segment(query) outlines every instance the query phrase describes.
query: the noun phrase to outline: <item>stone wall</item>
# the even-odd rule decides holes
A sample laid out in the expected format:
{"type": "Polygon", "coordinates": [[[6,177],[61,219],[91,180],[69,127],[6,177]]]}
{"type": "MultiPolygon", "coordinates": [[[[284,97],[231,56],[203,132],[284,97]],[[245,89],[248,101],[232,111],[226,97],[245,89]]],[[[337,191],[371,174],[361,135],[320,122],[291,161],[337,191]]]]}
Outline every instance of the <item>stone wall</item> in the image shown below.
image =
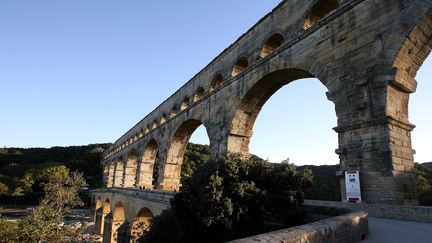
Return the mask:
{"type": "MultiPolygon", "coordinates": [[[[415,73],[432,49],[432,0],[377,1],[369,0],[285,0],[218,56],[189,81],[127,132],[104,152],[102,164],[105,168],[105,186],[110,187],[150,187],[167,190],[179,190],[184,151],[190,137],[197,127],[202,125],[206,128],[213,157],[221,157],[229,153],[238,153],[249,156],[249,143],[252,138],[255,120],[266,101],[283,86],[304,78],[316,78],[327,88],[326,96],[334,105],[337,118],[338,147],[335,152],[340,156],[341,171],[359,171],[363,201],[369,203],[417,205],[411,135],[414,125],[409,122],[408,110],[409,96],[416,88],[415,73]],[[157,178],[152,178],[156,156],[160,162],[157,178]],[[150,158],[144,154],[156,151],[157,155],[150,158]]],[[[268,124],[282,129],[292,124],[268,124]]]]}
{"type": "Polygon", "coordinates": [[[340,243],[345,242],[357,242],[365,238],[368,233],[368,214],[365,212],[356,212],[308,224],[267,233],[232,241],[233,243],[252,242],[278,242],[293,243],[302,242],[315,243],[322,242],[329,243],[336,242],[340,243]]]}
{"type": "Polygon", "coordinates": [[[369,216],[372,217],[384,218],[404,220],[432,223],[432,207],[416,206],[387,205],[385,204],[359,204],[339,202],[327,201],[309,200],[305,200],[305,205],[312,206],[321,206],[326,207],[341,208],[351,210],[368,212],[369,216]]]}

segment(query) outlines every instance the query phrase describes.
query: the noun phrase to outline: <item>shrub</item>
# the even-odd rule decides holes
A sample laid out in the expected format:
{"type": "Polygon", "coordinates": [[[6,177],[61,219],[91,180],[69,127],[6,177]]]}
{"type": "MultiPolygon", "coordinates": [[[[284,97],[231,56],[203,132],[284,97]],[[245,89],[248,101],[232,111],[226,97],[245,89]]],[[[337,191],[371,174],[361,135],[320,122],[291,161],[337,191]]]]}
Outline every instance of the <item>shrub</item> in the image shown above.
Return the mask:
{"type": "Polygon", "coordinates": [[[312,175],[309,170],[298,171],[293,164],[272,164],[257,158],[243,159],[235,155],[231,155],[226,158],[209,162],[198,168],[196,172],[190,177],[185,179],[181,191],[174,196],[170,209],[155,218],[149,232],[142,238],[141,242],[220,242],[282,228],[302,223],[304,212],[302,208],[303,200],[303,188],[311,183],[312,175]]]}

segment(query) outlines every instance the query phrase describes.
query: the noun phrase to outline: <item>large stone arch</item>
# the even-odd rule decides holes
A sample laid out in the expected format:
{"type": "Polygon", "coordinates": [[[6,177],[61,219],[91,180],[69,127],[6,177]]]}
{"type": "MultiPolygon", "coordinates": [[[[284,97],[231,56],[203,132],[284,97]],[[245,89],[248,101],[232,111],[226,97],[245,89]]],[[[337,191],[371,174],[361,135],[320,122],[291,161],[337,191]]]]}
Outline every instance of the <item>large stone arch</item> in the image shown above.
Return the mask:
{"type": "Polygon", "coordinates": [[[111,211],[111,204],[109,199],[106,199],[104,205],[96,211],[96,216],[95,225],[96,233],[100,234],[100,235],[104,234],[105,222],[106,218],[109,214],[111,211]]]}
{"type": "MultiPolygon", "coordinates": [[[[354,75],[357,82],[350,92],[355,93],[356,102],[347,101],[353,105],[349,114],[335,130],[339,133],[340,141],[338,152],[341,158],[341,171],[359,170],[361,176],[362,198],[369,203],[403,204],[412,205],[417,204],[413,151],[411,141],[411,132],[415,126],[409,122],[409,100],[410,94],[416,91],[417,85],[415,78],[417,71],[430,52],[432,45],[430,26],[432,16],[430,8],[426,11],[423,5],[430,6],[426,1],[417,1],[404,7],[404,11],[416,14],[408,18],[400,18],[396,15],[391,16],[395,19],[389,19],[393,24],[389,35],[379,35],[366,54],[368,58],[364,59],[363,71],[353,66],[349,72],[354,75]],[[425,12],[419,14],[420,10],[425,12]]],[[[399,3],[395,1],[390,4],[399,7],[399,3]]],[[[344,183],[342,183],[342,196],[344,199],[344,183]]]]}
{"type": "Polygon", "coordinates": [[[228,152],[240,154],[244,156],[249,156],[249,144],[255,121],[265,102],[278,90],[285,85],[295,80],[300,79],[313,77],[315,76],[306,71],[299,69],[285,69],[273,72],[265,76],[249,88],[240,100],[240,101],[234,109],[234,112],[231,119],[231,124],[227,144],[227,148],[228,152]]]}
{"type": "Polygon", "coordinates": [[[124,206],[122,202],[117,202],[113,210],[106,218],[104,227],[103,238],[103,242],[126,242],[127,240],[127,230],[128,226],[127,224],[125,210],[124,206]]]}
{"type": "MultiPolygon", "coordinates": [[[[389,39],[394,39],[399,41],[400,45],[383,43],[382,51],[377,55],[381,62],[387,64],[374,67],[375,76],[374,81],[382,86],[384,91],[377,95],[385,105],[385,120],[382,125],[386,131],[386,147],[382,146],[382,149],[388,151],[388,156],[386,160],[387,169],[386,167],[378,183],[372,169],[367,172],[368,176],[365,181],[369,185],[380,188],[380,191],[386,191],[387,194],[371,195],[371,197],[378,198],[390,198],[391,200],[401,204],[418,204],[416,185],[414,161],[414,151],[412,147],[411,133],[416,126],[410,122],[409,115],[409,100],[412,93],[416,92],[417,86],[416,76],[417,72],[431,52],[432,46],[432,7],[422,15],[405,19],[401,19],[396,27],[400,32],[387,37],[389,39]]],[[[414,9],[423,9],[420,5],[428,3],[419,1],[407,7],[414,9]]],[[[381,168],[375,168],[376,171],[381,168]]]]}
{"type": "Polygon", "coordinates": [[[145,147],[143,151],[140,164],[139,179],[139,184],[137,185],[139,188],[148,189],[153,188],[154,183],[156,183],[156,181],[154,181],[153,174],[155,167],[155,163],[158,156],[159,145],[155,139],[150,139],[150,140],[145,147]]]}
{"type": "Polygon", "coordinates": [[[108,187],[110,186],[109,183],[109,174],[110,170],[109,172],[110,166],[109,168],[109,163],[107,163],[103,165],[103,183],[104,187],[108,187]]]}
{"type": "Polygon", "coordinates": [[[121,158],[118,158],[115,164],[115,170],[114,174],[113,187],[121,187],[123,186],[123,182],[124,168],[125,164],[123,158],[124,157],[119,157],[121,158]]]}
{"type": "Polygon", "coordinates": [[[196,119],[188,119],[179,126],[171,140],[169,145],[161,171],[159,172],[158,185],[159,188],[165,190],[179,190],[181,186],[180,182],[181,176],[181,167],[183,163],[184,155],[187,145],[191,136],[196,129],[204,123],[196,119]]]}
{"type": "Polygon", "coordinates": [[[132,149],[129,153],[128,156],[127,161],[124,168],[124,176],[123,187],[127,188],[131,188],[135,187],[136,183],[137,172],[138,162],[138,155],[136,149],[132,149]]]}
{"type": "MultiPolygon", "coordinates": [[[[260,81],[285,70],[303,70],[319,79],[328,89],[327,96],[335,105],[338,125],[334,129],[338,134],[339,145],[336,151],[340,158],[341,172],[355,170],[360,172],[362,196],[366,203],[415,204],[415,193],[412,169],[412,150],[410,142],[410,131],[415,127],[408,122],[408,97],[416,88],[415,73],[430,50],[430,25],[432,0],[420,1],[416,0],[396,1],[293,0],[282,2],[278,7],[218,56],[210,64],[111,146],[104,155],[105,161],[127,156],[125,151],[134,146],[129,138],[145,127],[143,136],[137,143],[146,143],[150,135],[159,141],[161,159],[168,161],[163,170],[172,170],[174,176],[160,179],[160,188],[176,188],[178,165],[170,162],[168,155],[171,148],[171,139],[181,123],[190,118],[196,118],[206,123],[214,156],[223,156],[229,151],[236,151],[246,154],[250,131],[256,115],[243,112],[244,118],[238,108],[246,94],[260,81]],[[282,45],[272,51],[264,58],[259,58],[262,47],[269,35],[277,32],[285,37],[282,45]],[[175,106],[178,112],[164,124],[151,130],[149,126],[155,120],[168,113],[175,106]],[[243,57],[248,60],[247,65],[239,65],[240,70],[235,77],[230,77],[233,65],[243,57]],[[204,87],[208,92],[197,102],[193,103],[193,95],[197,87],[204,87]],[[218,73],[222,73],[226,81],[211,83],[212,78],[218,73]],[[162,179],[167,179],[164,187],[162,179]]],[[[264,86],[266,92],[250,103],[258,109],[272,90],[264,86]]],[[[253,110],[245,106],[241,110],[253,110]]],[[[276,86],[269,82],[274,90],[276,86]]]]}
{"type": "Polygon", "coordinates": [[[144,235],[146,231],[148,231],[152,223],[153,219],[153,214],[149,208],[145,207],[140,209],[131,225],[130,233],[131,237],[131,242],[138,242],[137,240],[142,236],[144,235]]]}
{"type": "Polygon", "coordinates": [[[112,187],[114,182],[115,176],[115,163],[113,160],[110,162],[108,162],[109,169],[108,172],[109,172],[108,174],[107,183],[107,187],[112,187]]]}
{"type": "Polygon", "coordinates": [[[98,196],[97,200],[94,195],[93,197],[94,197],[92,201],[93,204],[94,202],[94,208],[92,209],[95,214],[93,215],[94,217],[93,221],[96,223],[98,220],[97,221],[98,214],[98,210],[102,211],[102,201],[101,196],[98,196]]]}

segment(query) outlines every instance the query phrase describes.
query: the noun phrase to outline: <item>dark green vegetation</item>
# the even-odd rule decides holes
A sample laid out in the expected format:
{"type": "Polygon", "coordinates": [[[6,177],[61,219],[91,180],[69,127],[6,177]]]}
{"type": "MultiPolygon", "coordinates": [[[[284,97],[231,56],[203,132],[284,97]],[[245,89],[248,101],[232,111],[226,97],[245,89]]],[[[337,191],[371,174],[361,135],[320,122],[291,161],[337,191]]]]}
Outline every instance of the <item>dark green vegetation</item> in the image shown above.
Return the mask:
{"type": "Polygon", "coordinates": [[[341,201],[340,182],[340,177],[337,177],[336,174],[340,169],[340,165],[323,165],[319,166],[308,165],[304,166],[300,166],[298,167],[300,170],[307,169],[311,170],[313,175],[314,175],[312,187],[306,188],[305,191],[305,198],[308,199],[314,200],[337,201],[341,201]]]}
{"type": "Polygon", "coordinates": [[[62,222],[64,217],[72,207],[80,206],[83,204],[78,195],[80,188],[85,187],[86,183],[82,174],[77,172],[71,172],[64,166],[54,166],[47,169],[44,174],[40,185],[43,189],[43,197],[39,204],[25,217],[15,222],[5,222],[0,217],[0,233],[1,237],[0,242],[81,242],[89,240],[84,233],[84,224],[81,223],[73,225],[63,224],[62,222]]]}
{"type": "Polygon", "coordinates": [[[23,148],[4,148],[0,149],[0,201],[3,203],[16,204],[14,203],[25,204],[36,204],[43,193],[43,189],[40,185],[45,179],[46,170],[54,166],[64,165],[71,171],[77,171],[82,172],[90,188],[97,188],[102,186],[102,172],[99,165],[102,152],[110,145],[108,144],[93,144],[95,145],[64,147],[40,148],[21,149],[23,148]]]}
{"type": "Polygon", "coordinates": [[[211,158],[211,151],[209,146],[207,145],[202,145],[190,143],[187,146],[184,157],[184,162],[182,166],[181,175],[181,183],[183,184],[185,179],[190,177],[197,169],[199,167],[208,162],[211,158]]]}
{"type": "MultiPolygon", "coordinates": [[[[318,200],[339,201],[341,200],[340,191],[340,177],[335,176],[339,169],[339,165],[332,165],[312,166],[308,165],[306,166],[300,166],[299,169],[307,168],[312,170],[314,177],[313,186],[305,189],[305,198],[308,199],[318,200]]],[[[419,205],[424,206],[432,206],[432,162],[427,163],[415,163],[416,179],[419,205]]]]}
{"type": "Polygon", "coordinates": [[[191,176],[184,179],[182,189],[172,200],[170,209],[165,211],[159,216],[155,217],[150,231],[145,234],[144,242],[220,242],[270,231],[304,223],[305,217],[305,212],[302,206],[304,197],[303,189],[311,184],[312,180],[311,170],[298,170],[296,166],[287,163],[281,164],[273,164],[253,156],[252,158],[243,160],[237,156],[229,156],[228,158],[195,165],[196,171],[191,176]]]}
{"type": "Polygon", "coordinates": [[[422,166],[432,171],[432,162],[427,162],[425,163],[421,163],[422,166]]]}
{"type": "Polygon", "coordinates": [[[415,164],[416,172],[417,189],[419,202],[420,205],[428,206],[432,206],[432,162],[420,164],[417,163],[415,164]]]}
{"type": "MultiPolygon", "coordinates": [[[[53,147],[48,149],[42,148],[32,148],[28,149],[16,148],[0,148],[0,202],[10,204],[35,204],[42,194],[43,190],[39,185],[44,171],[48,168],[57,165],[64,165],[72,171],[78,171],[83,173],[90,188],[98,188],[102,186],[102,170],[99,165],[101,153],[111,144],[96,144],[87,146],[53,147]]],[[[307,166],[299,166],[300,171],[308,167],[313,173],[313,186],[305,189],[305,198],[307,199],[340,201],[340,189],[339,178],[335,175],[339,169],[339,165],[331,165],[315,166],[309,165],[307,166]]],[[[182,168],[182,183],[188,177],[202,164],[209,160],[211,156],[210,146],[204,145],[188,144],[185,155],[185,159],[182,168]]],[[[432,205],[432,162],[428,163],[416,164],[417,176],[417,186],[419,194],[419,201],[421,205],[432,205]]]]}
{"type": "MultiPolygon", "coordinates": [[[[340,165],[324,165],[320,166],[308,165],[304,166],[299,166],[298,169],[303,170],[308,169],[312,171],[313,177],[312,187],[308,187],[304,189],[305,199],[336,201],[341,201],[340,184],[340,178],[335,175],[340,169],[340,165]]],[[[190,177],[195,170],[202,164],[210,160],[211,156],[211,151],[208,145],[201,145],[189,143],[186,150],[184,163],[182,167],[182,185],[184,182],[185,178],[190,177]]],[[[256,156],[252,156],[253,159],[260,160],[260,158],[256,156]]]]}

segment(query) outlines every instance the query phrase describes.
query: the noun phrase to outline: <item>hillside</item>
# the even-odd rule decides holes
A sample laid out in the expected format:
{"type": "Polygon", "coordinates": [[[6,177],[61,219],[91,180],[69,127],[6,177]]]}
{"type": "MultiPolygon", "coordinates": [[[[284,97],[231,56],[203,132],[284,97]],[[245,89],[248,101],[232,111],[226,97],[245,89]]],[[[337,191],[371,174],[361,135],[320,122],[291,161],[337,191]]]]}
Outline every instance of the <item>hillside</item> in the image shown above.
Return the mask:
{"type": "MultiPolygon", "coordinates": [[[[64,165],[72,171],[78,170],[83,173],[89,185],[89,188],[97,188],[102,186],[102,168],[99,166],[101,154],[110,144],[93,144],[85,146],[57,147],[47,148],[31,148],[27,149],[19,148],[0,148],[0,196],[13,194],[17,188],[25,188],[29,183],[33,189],[16,194],[25,196],[19,198],[23,200],[27,197],[28,201],[33,201],[39,197],[41,187],[37,187],[37,175],[47,168],[59,165],[64,165]]],[[[325,165],[319,166],[307,165],[305,166],[299,166],[299,170],[309,169],[313,172],[314,178],[312,187],[305,190],[305,199],[340,201],[340,178],[335,175],[339,169],[339,165],[325,165]]],[[[201,145],[189,143],[186,149],[184,163],[182,167],[182,178],[190,176],[199,166],[208,161],[211,157],[211,152],[208,145],[201,145]]],[[[416,163],[417,179],[417,186],[419,194],[419,200],[421,205],[432,205],[432,162],[420,164],[416,163]]]]}
{"type": "Polygon", "coordinates": [[[323,165],[319,166],[309,165],[304,166],[299,166],[299,169],[310,169],[313,173],[314,177],[313,181],[313,185],[311,188],[307,188],[305,192],[305,198],[308,199],[318,200],[335,201],[341,201],[340,184],[340,178],[336,176],[336,172],[339,171],[340,167],[339,165],[323,165]]]}
{"type": "Polygon", "coordinates": [[[111,144],[93,144],[85,146],[55,147],[49,148],[31,148],[27,149],[21,148],[0,148],[0,195],[4,203],[11,202],[12,198],[15,203],[18,198],[18,203],[33,203],[37,201],[41,195],[42,189],[39,185],[41,181],[40,176],[44,171],[50,167],[64,165],[71,171],[77,171],[82,172],[90,188],[96,188],[102,186],[102,175],[100,165],[100,159],[102,152],[111,144]]]}
{"type": "Polygon", "coordinates": [[[427,162],[425,163],[421,163],[422,166],[430,170],[431,172],[432,170],[432,162],[427,162]]]}

